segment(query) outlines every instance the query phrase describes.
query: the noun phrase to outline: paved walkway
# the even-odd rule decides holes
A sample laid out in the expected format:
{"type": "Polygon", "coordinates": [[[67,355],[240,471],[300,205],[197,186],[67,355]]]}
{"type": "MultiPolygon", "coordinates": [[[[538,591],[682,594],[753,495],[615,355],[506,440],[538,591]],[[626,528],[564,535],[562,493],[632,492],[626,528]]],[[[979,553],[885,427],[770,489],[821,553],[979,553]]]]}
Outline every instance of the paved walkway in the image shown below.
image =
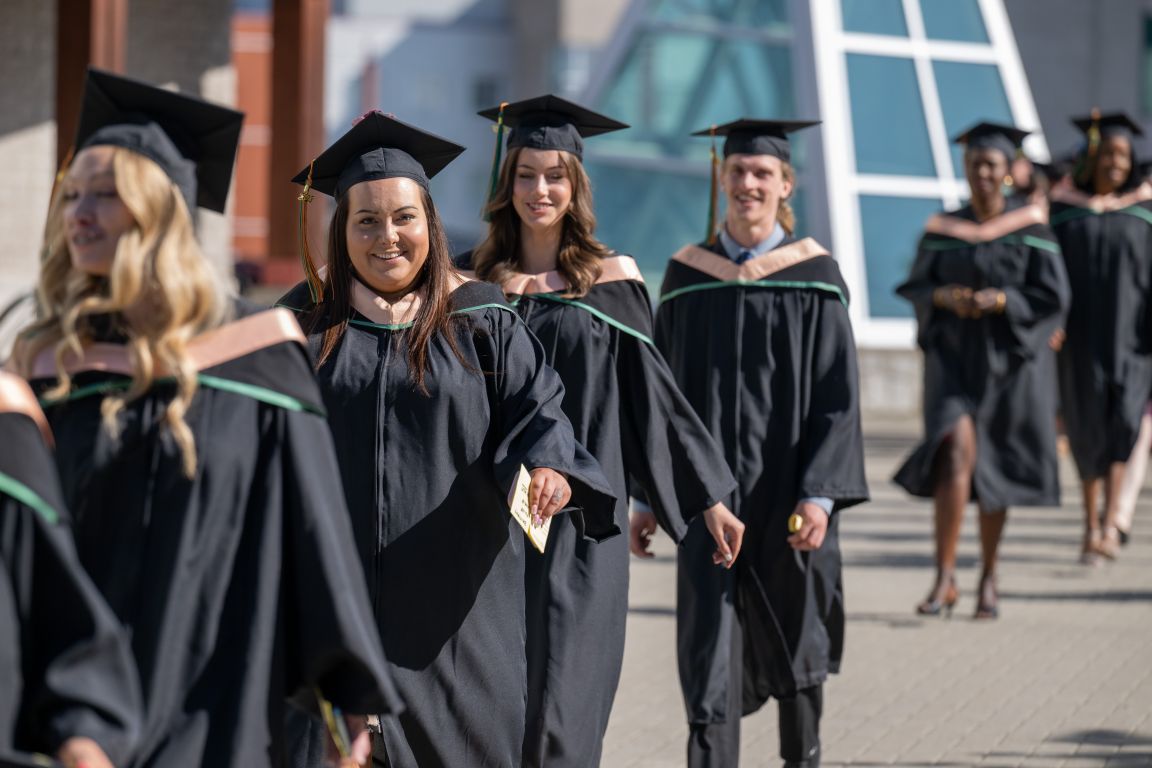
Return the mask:
{"type": "MultiPolygon", "coordinates": [[[[926,594],[933,576],[930,504],[908,497],[887,480],[915,438],[905,426],[889,427],[866,443],[873,503],[846,511],[841,527],[849,617],[843,673],[825,685],[824,766],[1152,766],[1152,499],[1147,488],[1138,511],[1133,539],[1118,561],[1092,570],[1076,564],[1081,532],[1074,470],[1065,463],[1063,508],[1011,510],[1001,555],[1001,618],[993,623],[972,621],[979,561],[974,507],[966,518],[959,563],[960,602],[952,620],[916,617],[912,607],[926,594]]],[[[627,646],[622,682],[607,736],[603,765],[610,768],[682,766],[686,732],[674,658],[674,550],[667,537],[660,536],[654,561],[633,561],[627,646]]],[[[743,720],[742,766],[778,766],[775,705],[771,702],[760,712],[743,720]]]]}

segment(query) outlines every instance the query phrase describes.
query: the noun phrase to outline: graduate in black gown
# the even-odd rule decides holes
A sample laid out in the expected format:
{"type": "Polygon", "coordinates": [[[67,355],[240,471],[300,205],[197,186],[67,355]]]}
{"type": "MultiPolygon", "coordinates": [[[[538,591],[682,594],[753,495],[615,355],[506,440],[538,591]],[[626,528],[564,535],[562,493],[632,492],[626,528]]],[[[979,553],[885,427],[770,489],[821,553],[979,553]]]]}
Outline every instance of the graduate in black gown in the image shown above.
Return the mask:
{"type": "Polygon", "coordinates": [[[1060,249],[1048,224],[1045,205],[1003,193],[1012,163],[1027,131],[992,123],[979,123],[955,139],[965,146],[964,163],[972,201],[961,209],[929,218],[910,275],[896,292],[914,305],[918,323],[918,343],[924,354],[923,420],[925,437],[894,477],[911,494],[935,499],[936,581],[928,597],[916,607],[919,614],[934,615],[950,612],[957,599],[955,564],[964,511],[969,499],[977,501],[983,566],[979,582],[976,619],[998,617],[996,573],[998,549],[1010,506],[1059,506],[1059,487],[1056,433],[1055,355],[1048,342],[1062,324],[1070,295],[1060,249]]]}
{"type": "MultiPolygon", "coordinates": [[[[407,710],[398,718],[383,718],[376,754],[394,768],[519,765],[525,725],[527,673],[525,654],[525,535],[509,513],[508,496],[520,467],[531,471],[532,505],[541,519],[567,509],[582,539],[597,540],[618,534],[613,491],[595,461],[577,442],[561,407],[564,389],[540,345],[494,285],[462,278],[453,266],[444,231],[429,191],[429,179],[461,152],[462,147],[372,111],[316,159],[295,181],[337,199],[329,234],[327,267],[321,281],[306,257],[309,279],[280,300],[297,311],[314,350],[358,545],[388,661],[407,710]]],[[[560,518],[552,531],[569,524],[560,518]]]]}
{"type": "MultiPolygon", "coordinates": [[[[479,113],[509,128],[507,148],[486,213],[491,225],[484,243],[459,258],[457,265],[499,285],[546,350],[547,363],[559,373],[565,387],[563,407],[578,437],[602,466],[619,498],[615,511],[616,525],[628,527],[628,479],[640,487],[674,541],[682,538],[688,521],[703,511],[722,558],[734,563],[743,526],[724,505],[736,485],[721,451],[678,389],[652,338],[651,303],[635,260],[596,241],[590,184],[582,163],[583,138],[627,126],[555,96],[542,96],[479,113]]],[[[546,552],[528,551],[525,585],[528,598],[528,718],[522,766],[599,766],[602,743],[622,667],[628,594],[628,540],[620,537],[596,544],[581,537],[573,524],[553,527],[546,552]]]]}
{"type": "Polygon", "coordinates": [[[289,695],[317,704],[320,695],[347,714],[389,711],[395,703],[353,543],[330,434],[299,326],[286,310],[256,312],[228,296],[194,240],[191,211],[198,205],[223,211],[240,128],[240,113],[95,70],[89,72],[76,152],[50,208],[38,294],[41,319],[20,336],[15,358],[38,391],[56,439],[56,459],[81,561],[130,637],[145,707],[140,747],[129,765],[173,768],[283,765],[283,715],[289,695]]]}
{"type": "Polygon", "coordinates": [[[55,468],[47,442],[50,437],[46,421],[27,383],[12,374],[0,372],[0,497],[0,766],[20,752],[54,754],[66,768],[82,763],[91,768],[125,764],[139,734],[140,717],[138,684],[126,636],[77,559],[55,468]]]}
{"type": "Polygon", "coordinates": [[[677,631],[681,682],[689,722],[688,765],[693,766],[737,766],[740,716],[757,711],[770,696],[779,700],[780,749],[786,765],[811,767],[820,763],[819,723],[824,679],[838,671],[843,648],[844,613],[838,533],[840,510],[866,500],[855,347],[847,310],[848,293],[834,259],[812,238],[796,239],[788,199],[794,184],[787,133],[813,123],[743,120],[700,133],[725,135],[722,166],[714,153],[714,181],[719,174],[728,209],[718,234],[709,215],[709,240],[682,248],[667,265],[656,322],[656,340],[681,389],[723,449],[739,484],[731,508],[747,526],[740,561],[732,571],[711,568],[704,555],[715,546],[700,519],[691,524],[678,554],[677,631]]]}
{"type": "Polygon", "coordinates": [[[1117,509],[1126,463],[1133,450],[1152,386],[1152,186],[1140,172],[1132,138],[1142,133],[1138,125],[1124,114],[1094,115],[1073,121],[1087,135],[1087,143],[1073,176],[1074,185],[1053,191],[1050,221],[1061,246],[1072,291],[1065,341],[1058,358],[1062,413],[1071,451],[1082,482],[1085,530],[1081,553],[1082,562],[1091,565],[1116,556],[1118,546],[1117,509]],[[1103,489],[1103,511],[1098,507],[1103,489]]]}

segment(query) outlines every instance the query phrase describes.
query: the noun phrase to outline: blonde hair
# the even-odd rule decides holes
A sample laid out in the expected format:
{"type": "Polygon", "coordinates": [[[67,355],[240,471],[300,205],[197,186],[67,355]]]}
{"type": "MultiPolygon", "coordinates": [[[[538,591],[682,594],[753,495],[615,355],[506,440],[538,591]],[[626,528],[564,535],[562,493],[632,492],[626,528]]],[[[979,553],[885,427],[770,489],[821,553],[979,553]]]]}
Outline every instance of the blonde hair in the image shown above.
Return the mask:
{"type": "MultiPolygon", "coordinates": [[[[596,219],[593,211],[591,183],[580,159],[572,153],[557,150],[572,186],[572,198],[564,217],[557,269],[569,285],[568,297],[577,298],[586,295],[599,277],[601,271],[600,260],[613,254],[611,250],[595,238],[596,219]]],[[[496,191],[486,209],[489,219],[487,238],[473,251],[472,267],[482,280],[500,284],[512,272],[516,271],[520,258],[520,219],[512,203],[517,164],[523,147],[516,147],[508,153],[501,169],[496,191]]]]}
{"type": "MultiPolygon", "coordinates": [[[[777,220],[788,235],[791,236],[795,233],[796,220],[795,213],[789,202],[789,198],[784,198],[780,200],[777,213],[777,220]]],[[[796,179],[793,167],[788,161],[782,161],[782,175],[784,180],[791,184],[794,192],[796,179]]]]}
{"type": "Polygon", "coordinates": [[[154,161],[129,150],[113,147],[112,160],[117,193],[133,217],[135,225],[120,237],[108,276],[96,276],[72,267],[63,217],[63,183],[55,194],[48,214],[37,295],[39,320],[20,335],[17,359],[27,372],[40,352],[50,347],[54,352],[59,383],[45,394],[50,398],[67,396],[73,383],[64,363],[68,353],[81,354],[83,343],[94,338],[99,315],[109,315],[126,329],[132,372],[131,386],[125,393],[106,393],[101,405],[104,426],[113,436],[117,436],[117,417],[126,404],[146,393],[155,382],[158,370],[169,373],[175,380],[177,392],[165,409],[164,422],[181,451],[186,476],[194,476],[197,464],[196,442],[185,418],[198,387],[197,373],[187,356],[187,344],[195,335],[228,321],[231,309],[223,282],[206,260],[196,240],[191,215],[178,188],[154,161]],[[130,322],[124,318],[128,309],[133,309],[130,322]]]}

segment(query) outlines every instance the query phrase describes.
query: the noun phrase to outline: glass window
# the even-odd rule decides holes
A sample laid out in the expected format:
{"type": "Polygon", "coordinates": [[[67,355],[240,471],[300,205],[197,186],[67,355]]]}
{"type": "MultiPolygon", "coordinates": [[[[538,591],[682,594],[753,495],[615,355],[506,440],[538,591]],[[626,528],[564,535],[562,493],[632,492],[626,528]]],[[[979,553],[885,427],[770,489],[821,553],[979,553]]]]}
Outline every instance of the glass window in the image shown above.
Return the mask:
{"type": "Polygon", "coordinates": [[[1152,16],[1144,16],[1144,25],[1143,75],[1142,80],[1141,110],[1144,115],[1152,115],[1152,16]]]}
{"type": "Polygon", "coordinates": [[[788,25],[787,0],[657,0],[649,13],[654,19],[682,22],[700,22],[713,25],[720,23],[739,25],[752,25],[775,30],[787,29],[788,25]]]}
{"type": "MultiPolygon", "coordinates": [[[[1013,124],[1012,113],[997,65],[942,61],[934,61],[933,65],[947,133],[950,139],[975,123],[985,121],[1013,124]]],[[[955,174],[960,179],[964,176],[961,146],[952,145],[953,166],[955,174]]]]}
{"type": "Polygon", "coordinates": [[[633,256],[641,268],[650,293],[655,301],[667,260],[685,244],[702,242],[706,234],[709,190],[709,179],[706,166],[702,166],[699,173],[677,173],[646,168],[624,167],[605,160],[585,156],[585,165],[593,184],[597,222],[597,237],[610,247],[633,256]]]}
{"type": "Polygon", "coordinates": [[[858,173],[931,176],[936,173],[920,94],[912,59],[856,54],[847,54],[847,64],[852,118],[858,173]]]}
{"type": "Polygon", "coordinates": [[[707,127],[708,121],[725,121],[747,115],[793,116],[792,69],[788,47],[745,40],[733,40],[684,33],[648,32],[639,39],[596,108],[632,126],[632,130],[606,135],[595,143],[604,150],[625,153],[632,157],[707,156],[707,143],[688,138],[691,132],[707,127]]]}
{"type": "Polygon", "coordinates": [[[933,39],[981,43],[989,42],[979,6],[978,0],[920,0],[927,38],[933,39]]]}
{"type": "Polygon", "coordinates": [[[845,31],[863,33],[907,37],[908,33],[903,10],[902,0],[841,0],[842,8],[843,27],[845,31]]]}
{"type": "Polygon", "coordinates": [[[924,198],[860,195],[860,207],[870,316],[880,318],[904,318],[913,316],[912,307],[894,293],[895,288],[906,279],[915,258],[918,241],[927,218],[942,209],[941,200],[924,198]]]}

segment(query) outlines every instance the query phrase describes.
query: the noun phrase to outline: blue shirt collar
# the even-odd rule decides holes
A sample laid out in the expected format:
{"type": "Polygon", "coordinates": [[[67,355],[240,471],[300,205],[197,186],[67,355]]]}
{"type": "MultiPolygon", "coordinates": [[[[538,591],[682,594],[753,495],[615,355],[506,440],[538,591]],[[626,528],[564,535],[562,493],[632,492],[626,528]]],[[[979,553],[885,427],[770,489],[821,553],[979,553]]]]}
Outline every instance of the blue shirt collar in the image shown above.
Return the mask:
{"type": "MultiPolygon", "coordinates": [[[[787,236],[785,231],[779,221],[777,221],[771,234],[751,248],[755,256],[760,256],[776,248],[787,236]]],[[[727,256],[735,261],[739,255],[745,248],[734,240],[727,231],[726,226],[722,226],[719,235],[720,242],[727,256]]]]}

